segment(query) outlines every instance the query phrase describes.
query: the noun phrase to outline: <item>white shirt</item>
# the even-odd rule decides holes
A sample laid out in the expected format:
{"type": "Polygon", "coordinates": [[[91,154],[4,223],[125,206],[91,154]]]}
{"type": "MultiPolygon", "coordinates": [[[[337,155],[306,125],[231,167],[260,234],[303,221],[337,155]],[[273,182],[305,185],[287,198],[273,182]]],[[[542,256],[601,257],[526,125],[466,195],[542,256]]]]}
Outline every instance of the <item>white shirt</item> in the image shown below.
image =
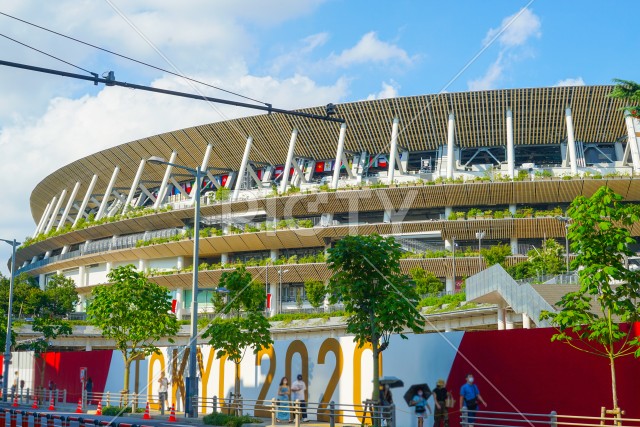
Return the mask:
{"type": "Polygon", "coordinates": [[[167,392],[168,390],[168,379],[165,377],[159,379],[160,386],[159,388],[159,392],[167,392]]]}
{"type": "Polygon", "coordinates": [[[292,383],[291,389],[292,391],[292,400],[305,400],[305,394],[306,386],[303,380],[297,380],[292,383]]]}

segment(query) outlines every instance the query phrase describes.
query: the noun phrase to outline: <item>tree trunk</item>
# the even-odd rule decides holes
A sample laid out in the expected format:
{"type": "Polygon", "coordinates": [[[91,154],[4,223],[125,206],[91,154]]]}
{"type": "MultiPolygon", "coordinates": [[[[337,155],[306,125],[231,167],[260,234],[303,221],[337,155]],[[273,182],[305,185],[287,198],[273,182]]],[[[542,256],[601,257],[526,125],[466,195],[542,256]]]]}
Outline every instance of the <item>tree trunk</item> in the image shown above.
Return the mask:
{"type": "Polygon", "coordinates": [[[238,363],[235,363],[234,386],[234,406],[236,414],[239,415],[240,401],[240,371],[241,366],[239,361],[238,363]]]}
{"type": "Polygon", "coordinates": [[[122,403],[123,401],[123,406],[127,406],[128,404],[129,384],[131,359],[129,358],[123,353],[124,365],[124,382],[122,394],[123,394],[122,403]]]}
{"type": "MultiPolygon", "coordinates": [[[[375,402],[382,403],[380,399],[379,367],[379,360],[378,356],[379,350],[379,336],[375,327],[375,319],[373,311],[370,312],[371,326],[371,342],[372,346],[373,368],[373,385],[372,400],[375,402]]],[[[376,427],[381,425],[379,417],[381,410],[375,410],[373,416],[372,425],[376,427]]],[[[374,408],[379,408],[381,407],[375,404],[374,408]]]]}
{"type": "Polygon", "coordinates": [[[609,355],[611,371],[612,398],[613,402],[613,410],[618,409],[617,387],[616,383],[615,360],[613,353],[613,348],[610,348],[610,353],[609,355]]]}

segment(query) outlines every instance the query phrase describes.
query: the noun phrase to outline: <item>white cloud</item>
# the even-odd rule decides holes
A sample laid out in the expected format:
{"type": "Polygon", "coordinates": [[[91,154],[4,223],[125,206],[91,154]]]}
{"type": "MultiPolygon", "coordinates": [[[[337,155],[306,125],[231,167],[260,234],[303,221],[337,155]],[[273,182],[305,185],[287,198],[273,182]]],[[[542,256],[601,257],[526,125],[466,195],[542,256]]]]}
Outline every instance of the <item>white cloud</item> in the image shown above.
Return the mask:
{"type": "Polygon", "coordinates": [[[569,78],[558,81],[554,86],[583,86],[586,84],[581,76],[576,78],[569,78]]]}
{"type": "Polygon", "coordinates": [[[362,37],[354,47],[344,50],[338,55],[332,55],[330,61],[334,64],[341,67],[348,67],[354,65],[366,63],[389,63],[394,61],[409,65],[413,62],[406,51],[396,45],[379,40],[375,32],[369,32],[362,37]]]}
{"type": "Polygon", "coordinates": [[[488,48],[491,43],[497,42],[500,47],[496,58],[489,66],[483,76],[467,81],[469,90],[487,90],[496,88],[503,79],[505,71],[520,61],[533,56],[532,52],[526,48],[528,43],[532,38],[540,38],[542,34],[540,18],[527,8],[523,8],[515,14],[504,18],[499,27],[489,29],[483,41],[483,47],[488,48]]]}
{"type": "Polygon", "coordinates": [[[400,86],[394,81],[392,80],[388,83],[386,82],[382,82],[382,87],[380,91],[376,94],[369,94],[366,99],[369,100],[393,98],[397,97],[400,86]]]}
{"type": "Polygon", "coordinates": [[[503,46],[508,47],[512,47],[524,45],[531,37],[535,37],[539,38],[541,35],[541,22],[538,16],[533,13],[530,9],[525,8],[515,14],[504,18],[501,24],[498,28],[493,28],[489,30],[482,44],[487,46],[497,35],[497,41],[503,46]]]}
{"type": "Polygon", "coordinates": [[[327,42],[329,38],[329,33],[323,32],[306,37],[303,41],[305,44],[301,52],[308,53],[314,50],[318,47],[323,45],[327,42]]]}

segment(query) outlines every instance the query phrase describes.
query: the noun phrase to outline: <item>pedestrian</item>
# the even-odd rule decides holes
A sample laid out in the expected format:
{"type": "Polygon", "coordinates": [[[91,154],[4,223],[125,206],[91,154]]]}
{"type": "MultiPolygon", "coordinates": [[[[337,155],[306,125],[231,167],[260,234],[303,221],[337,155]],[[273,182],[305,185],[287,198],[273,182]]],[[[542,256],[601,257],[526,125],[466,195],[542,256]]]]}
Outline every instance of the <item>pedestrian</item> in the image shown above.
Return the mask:
{"type": "Polygon", "coordinates": [[[468,374],[466,378],[466,383],[461,388],[460,393],[461,397],[460,402],[460,410],[462,413],[463,407],[467,409],[467,422],[469,427],[473,427],[475,420],[478,407],[478,401],[482,403],[486,408],[487,404],[482,397],[476,384],[474,384],[474,378],[472,374],[468,374]]]}
{"type": "Polygon", "coordinates": [[[284,422],[290,422],[289,400],[290,396],[290,390],[289,383],[287,377],[283,377],[280,382],[277,395],[278,406],[278,410],[276,414],[277,421],[284,422]]]}
{"type": "Polygon", "coordinates": [[[88,378],[85,384],[86,398],[90,405],[91,403],[92,405],[92,391],[93,383],[91,377],[88,377],[88,378]]]}
{"type": "Polygon", "coordinates": [[[159,385],[159,393],[158,391],[161,415],[164,415],[165,408],[168,403],[168,387],[169,383],[163,370],[160,377],[158,381],[159,385]]]}
{"type": "Polygon", "coordinates": [[[418,419],[418,427],[423,427],[424,423],[424,418],[430,414],[431,410],[430,406],[427,402],[429,396],[425,395],[424,390],[420,388],[417,391],[415,395],[410,402],[410,405],[415,407],[415,412],[418,419]]]}
{"type": "Polygon", "coordinates": [[[20,372],[16,371],[14,373],[14,379],[13,384],[11,388],[11,392],[12,396],[15,396],[17,391],[19,378],[18,379],[19,373],[20,372]]]}
{"type": "Polygon", "coordinates": [[[380,403],[381,407],[381,415],[383,425],[388,425],[388,420],[391,419],[391,409],[390,407],[393,403],[393,396],[389,384],[384,384],[386,385],[380,387],[379,394],[380,403]]]}
{"type": "Polygon", "coordinates": [[[291,386],[292,396],[292,400],[296,400],[299,401],[301,413],[302,422],[308,422],[307,415],[307,409],[305,392],[306,390],[306,385],[301,374],[299,374],[296,381],[293,382],[291,386]]]}
{"type": "Polygon", "coordinates": [[[448,402],[453,398],[451,393],[447,390],[444,379],[439,379],[433,392],[435,408],[434,413],[434,427],[449,427],[448,410],[448,402]]]}

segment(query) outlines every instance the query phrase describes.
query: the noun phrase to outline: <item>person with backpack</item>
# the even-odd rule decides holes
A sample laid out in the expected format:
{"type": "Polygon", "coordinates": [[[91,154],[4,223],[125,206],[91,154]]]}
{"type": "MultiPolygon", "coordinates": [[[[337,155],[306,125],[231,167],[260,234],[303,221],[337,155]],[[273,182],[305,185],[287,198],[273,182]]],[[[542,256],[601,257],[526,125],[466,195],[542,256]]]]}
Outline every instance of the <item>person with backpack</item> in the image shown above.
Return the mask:
{"type": "Polygon", "coordinates": [[[430,406],[427,402],[429,396],[425,394],[423,389],[418,389],[415,396],[412,399],[410,403],[411,406],[415,406],[415,412],[418,419],[418,427],[424,427],[424,420],[431,412],[430,406]]]}
{"type": "Polygon", "coordinates": [[[466,383],[461,388],[460,393],[461,397],[460,402],[460,410],[462,413],[463,407],[467,409],[467,423],[468,427],[473,427],[473,423],[475,422],[476,413],[478,408],[478,401],[482,403],[486,408],[487,404],[482,397],[476,384],[474,384],[474,378],[472,374],[468,374],[466,377],[466,383]]]}

